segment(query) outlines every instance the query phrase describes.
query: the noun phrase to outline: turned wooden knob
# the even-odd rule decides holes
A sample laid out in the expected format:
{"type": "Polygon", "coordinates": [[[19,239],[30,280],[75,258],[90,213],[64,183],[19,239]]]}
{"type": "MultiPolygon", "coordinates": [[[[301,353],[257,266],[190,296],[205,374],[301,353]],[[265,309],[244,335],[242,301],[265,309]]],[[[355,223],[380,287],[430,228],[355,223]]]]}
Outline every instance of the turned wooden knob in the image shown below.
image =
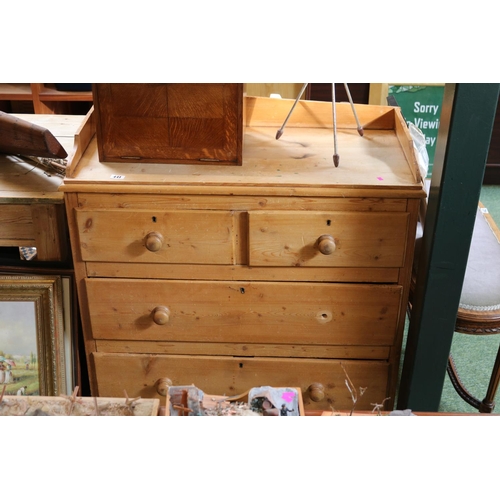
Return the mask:
{"type": "Polygon", "coordinates": [[[151,232],[146,235],[145,240],[145,244],[147,249],[152,252],[156,252],[160,250],[162,246],[163,242],[163,237],[160,233],[156,232],[151,232]]]}
{"type": "Polygon", "coordinates": [[[320,383],[314,383],[309,386],[308,390],[309,394],[311,400],[315,402],[319,402],[323,400],[325,396],[324,386],[320,383]]]}
{"type": "Polygon", "coordinates": [[[335,250],[336,249],[336,245],[333,236],[329,235],[323,235],[318,238],[317,243],[319,251],[324,255],[328,255],[332,254],[335,250]]]}
{"type": "Polygon", "coordinates": [[[157,306],[153,311],[152,313],[153,317],[153,321],[158,325],[163,325],[167,323],[168,323],[170,316],[170,312],[168,308],[164,306],[157,306]]]}
{"type": "Polygon", "coordinates": [[[166,397],[168,392],[168,387],[172,386],[172,382],[170,379],[166,378],[159,378],[155,383],[156,392],[162,396],[166,397]]]}

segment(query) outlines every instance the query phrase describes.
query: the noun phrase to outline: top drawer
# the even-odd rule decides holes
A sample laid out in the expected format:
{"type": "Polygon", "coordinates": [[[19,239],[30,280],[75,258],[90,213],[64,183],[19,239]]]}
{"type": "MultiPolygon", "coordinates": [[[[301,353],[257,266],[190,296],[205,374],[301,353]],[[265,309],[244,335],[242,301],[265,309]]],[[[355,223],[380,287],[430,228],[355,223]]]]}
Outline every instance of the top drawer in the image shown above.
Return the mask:
{"type": "Polygon", "coordinates": [[[92,210],[76,210],[76,216],[82,257],[85,261],[108,262],[171,263],[215,264],[233,264],[234,246],[233,215],[230,211],[194,210],[164,211],[160,210],[94,209],[92,210]]]}
{"type": "Polygon", "coordinates": [[[249,213],[249,266],[302,266],[325,267],[403,267],[408,229],[409,213],[344,212],[340,211],[320,212],[271,211],[249,213]]]}
{"type": "Polygon", "coordinates": [[[111,208],[89,209],[82,208],[75,210],[83,261],[104,262],[177,264],[209,264],[222,265],[247,264],[253,267],[295,267],[398,268],[403,267],[408,235],[409,214],[405,212],[293,211],[278,210],[274,211],[185,210],[111,208]]]}

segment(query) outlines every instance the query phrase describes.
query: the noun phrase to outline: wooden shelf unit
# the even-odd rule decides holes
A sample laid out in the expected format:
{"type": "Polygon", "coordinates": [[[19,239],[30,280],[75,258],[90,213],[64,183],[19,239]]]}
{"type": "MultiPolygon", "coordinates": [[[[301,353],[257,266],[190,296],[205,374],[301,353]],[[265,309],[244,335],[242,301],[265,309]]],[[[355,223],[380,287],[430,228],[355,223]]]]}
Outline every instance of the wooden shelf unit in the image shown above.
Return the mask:
{"type": "Polygon", "coordinates": [[[17,101],[21,101],[32,104],[27,111],[7,109],[5,109],[6,112],[15,111],[29,112],[37,114],[85,114],[93,101],[92,91],[64,91],[58,90],[54,84],[42,83],[0,83],[0,109],[10,107],[8,106],[2,106],[2,102],[17,101]],[[79,112],[74,113],[74,103],[88,103],[88,106],[80,106],[79,112]]]}
{"type": "MultiPolygon", "coordinates": [[[[0,153],[0,247],[36,247],[37,251],[36,261],[49,262],[66,265],[70,262],[70,252],[63,193],[58,191],[63,179],[56,175],[48,175],[42,170],[34,167],[34,163],[23,157],[0,153]]],[[[13,115],[37,126],[50,129],[56,139],[68,153],[70,162],[74,156],[75,136],[86,117],[78,116],[20,114],[13,115]]]]}

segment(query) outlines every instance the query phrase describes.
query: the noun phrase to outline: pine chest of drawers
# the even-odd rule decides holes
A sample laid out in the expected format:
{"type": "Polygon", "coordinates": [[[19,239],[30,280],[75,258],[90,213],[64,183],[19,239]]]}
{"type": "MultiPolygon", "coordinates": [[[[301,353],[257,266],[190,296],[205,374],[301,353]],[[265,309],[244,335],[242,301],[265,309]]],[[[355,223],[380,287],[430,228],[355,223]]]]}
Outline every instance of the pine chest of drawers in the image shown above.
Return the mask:
{"type": "Polygon", "coordinates": [[[87,141],[82,158],[70,166],[63,187],[67,209],[92,394],[104,397],[137,396],[158,398],[156,381],[167,377],[175,385],[194,384],[208,393],[234,395],[260,385],[301,387],[306,411],[351,408],[351,396],[345,384],[346,373],[356,388],[367,388],[356,408],[367,409],[389,397],[386,407],[392,407],[395,398],[419,202],[425,195],[406,127],[397,108],[357,105],[358,115],[365,130],[361,138],[348,106],[337,104],[340,167],[334,168],[331,103],[300,102],[279,141],[274,138],[294,101],[246,97],[245,132],[242,166],[169,164],[100,163],[95,137],[87,141]]]}

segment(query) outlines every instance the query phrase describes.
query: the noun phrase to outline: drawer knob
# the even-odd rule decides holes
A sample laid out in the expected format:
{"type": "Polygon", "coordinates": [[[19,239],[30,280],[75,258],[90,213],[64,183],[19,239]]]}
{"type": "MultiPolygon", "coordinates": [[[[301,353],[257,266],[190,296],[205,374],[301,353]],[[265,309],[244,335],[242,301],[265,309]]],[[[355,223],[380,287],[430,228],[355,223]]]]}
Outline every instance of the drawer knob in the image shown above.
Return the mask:
{"type": "Polygon", "coordinates": [[[157,393],[162,396],[166,397],[168,392],[168,387],[172,386],[172,382],[170,379],[166,378],[161,378],[156,381],[155,386],[157,393]]]}
{"type": "Polygon", "coordinates": [[[167,323],[168,323],[170,316],[170,311],[167,307],[163,306],[156,306],[152,313],[153,315],[153,321],[158,325],[163,325],[167,323]]]}
{"type": "Polygon", "coordinates": [[[327,234],[320,236],[317,241],[319,251],[324,255],[328,255],[332,254],[335,250],[336,249],[336,245],[334,239],[331,235],[325,235],[327,234]]]}
{"type": "Polygon", "coordinates": [[[320,383],[314,383],[309,386],[308,390],[309,394],[311,400],[315,402],[319,402],[323,400],[325,396],[324,386],[320,383]]]}
{"type": "Polygon", "coordinates": [[[145,242],[145,244],[147,249],[152,252],[156,252],[160,250],[162,246],[163,242],[163,237],[160,233],[156,232],[151,232],[146,235],[145,242]]]}

